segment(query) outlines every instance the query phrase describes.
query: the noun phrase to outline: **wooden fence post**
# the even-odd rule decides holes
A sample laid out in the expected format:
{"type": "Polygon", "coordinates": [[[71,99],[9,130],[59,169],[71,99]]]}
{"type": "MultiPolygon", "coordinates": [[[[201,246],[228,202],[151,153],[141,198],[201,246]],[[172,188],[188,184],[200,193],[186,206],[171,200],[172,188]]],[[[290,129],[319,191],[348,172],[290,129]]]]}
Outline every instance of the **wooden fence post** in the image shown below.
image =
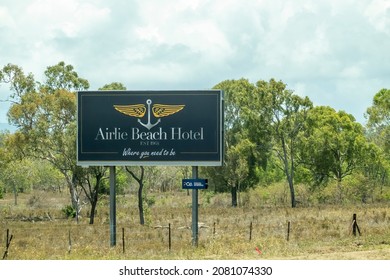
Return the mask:
{"type": "Polygon", "coordinates": [[[69,228],[68,235],[68,252],[70,255],[72,245],[71,238],[71,231],[69,228]]]}
{"type": "Polygon", "coordinates": [[[169,251],[171,251],[171,225],[169,222],[168,229],[168,234],[169,243],[168,246],[169,244],[168,248],[169,246],[169,251]]]}
{"type": "Polygon", "coordinates": [[[6,259],[8,255],[8,251],[12,240],[13,239],[13,235],[9,236],[9,229],[7,229],[6,234],[6,248],[3,256],[3,260],[5,260],[6,259]]]}
{"type": "Polygon", "coordinates": [[[358,231],[360,237],[361,233],[358,225],[357,222],[356,217],[357,219],[357,215],[354,212],[352,222],[352,233],[355,237],[356,236],[358,231]]]}
{"type": "Polygon", "coordinates": [[[289,221],[288,220],[287,231],[287,241],[289,241],[290,237],[291,222],[289,221]]]}
{"type": "Polygon", "coordinates": [[[125,253],[125,235],[124,231],[125,231],[123,227],[122,230],[122,252],[125,253]]]}
{"type": "Polygon", "coordinates": [[[249,240],[250,242],[252,239],[252,232],[253,228],[253,224],[251,221],[250,225],[249,240]]]}

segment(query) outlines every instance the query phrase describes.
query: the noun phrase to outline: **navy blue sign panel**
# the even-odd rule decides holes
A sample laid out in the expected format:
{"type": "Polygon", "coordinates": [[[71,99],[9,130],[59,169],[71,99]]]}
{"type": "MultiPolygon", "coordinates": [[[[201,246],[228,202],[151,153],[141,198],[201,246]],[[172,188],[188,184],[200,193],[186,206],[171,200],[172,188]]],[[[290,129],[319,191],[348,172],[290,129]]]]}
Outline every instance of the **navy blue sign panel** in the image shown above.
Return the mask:
{"type": "Polygon", "coordinates": [[[206,90],[204,91],[84,91],[78,92],[78,127],[77,160],[79,165],[90,166],[141,165],[167,165],[218,166],[222,165],[223,151],[223,99],[222,92],[218,90],[206,90]]]}
{"type": "Polygon", "coordinates": [[[208,179],[182,179],[182,189],[207,189],[208,187],[208,179]]]}

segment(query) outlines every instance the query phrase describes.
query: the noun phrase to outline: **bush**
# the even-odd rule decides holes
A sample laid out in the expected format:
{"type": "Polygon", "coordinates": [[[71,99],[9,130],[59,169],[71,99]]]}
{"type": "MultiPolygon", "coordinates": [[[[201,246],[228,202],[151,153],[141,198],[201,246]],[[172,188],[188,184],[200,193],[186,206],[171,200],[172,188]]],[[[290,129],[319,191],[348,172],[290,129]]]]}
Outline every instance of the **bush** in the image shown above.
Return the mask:
{"type": "Polygon", "coordinates": [[[67,218],[75,218],[76,216],[76,210],[72,207],[74,206],[68,205],[66,205],[66,206],[62,208],[62,212],[64,213],[67,218]]]}

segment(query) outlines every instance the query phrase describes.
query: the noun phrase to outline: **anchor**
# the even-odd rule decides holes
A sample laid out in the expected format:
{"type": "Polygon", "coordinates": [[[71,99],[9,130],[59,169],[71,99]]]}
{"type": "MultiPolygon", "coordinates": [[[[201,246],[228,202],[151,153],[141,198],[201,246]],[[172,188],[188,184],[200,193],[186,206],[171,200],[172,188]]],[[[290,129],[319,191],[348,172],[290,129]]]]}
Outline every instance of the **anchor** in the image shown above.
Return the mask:
{"type": "Polygon", "coordinates": [[[143,126],[149,130],[155,126],[162,121],[160,120],[162,119],[157,119],[156,123],[152,124],[150,120],[151,119],[150,112],[151,112],[151,108],[150,108],[152,103],[151,99],[148,99],[146,102],[147,106],[148,104],[148,110],[147,108],[148,114],[148,121],[145,125],[139,118],[138,121],[139,123],[143,126]]]}

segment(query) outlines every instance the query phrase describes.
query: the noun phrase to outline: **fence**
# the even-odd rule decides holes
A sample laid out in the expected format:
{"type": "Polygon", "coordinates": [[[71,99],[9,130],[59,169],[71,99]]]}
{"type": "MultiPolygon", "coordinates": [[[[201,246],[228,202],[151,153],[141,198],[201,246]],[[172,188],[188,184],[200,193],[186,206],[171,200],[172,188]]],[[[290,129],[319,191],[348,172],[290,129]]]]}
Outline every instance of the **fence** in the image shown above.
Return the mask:
{"type": "MultiPolygon", "coordinates": [[[[104,258],[104,248],[109,250],[109,239],[110,235],[108,225],[62,224],[37,223],[19,224],[6,230],[5,245],[3,259],[7,258],[10,251],[18,253],[11,258],[30,259],[38,259],[43,258],[47,259],[63,257],[65,252],[69,255],[82,252],[85,256],[89,255],[93,258],[104,258]],[[30,255],[34,248],[41,252],[34,255],[30,255]]],[[[316,223],[310,220],[304,221],[297,220],[293,222],[289,220],[284,223],[261,223],[250,221],[246,226],[234,224],[221,224],[214,222],[209,225],[199,223],[199,241],[202,246],[207,246],[212,241],[224,244],[243,243],[256,244],[270,238],[276,239],[280,242],[286,242],[304,240],[313,240],[323,237],[330,237],[339,238],[346,235],[356,235],[356,231],[361,235],[360,229],[357,223],[357,215],[353,214],[352,225],[343,227],[349,230],[339,230],[335,235],[335,228],[330,221],[320,221],[316,223]]],[[[154,255],[158,252],[168,252],[177,251],[191,247],[191,230],[189,226],[177,225],[169,223],[165,225],[145,226],[136,225],[130,226],[118,225],[117,238],[118,242],[115,250],[129,257],[136,257],[140,255],[154,255]]],[[[257,246],[256,251],[261,252],[257,246]]]]}

